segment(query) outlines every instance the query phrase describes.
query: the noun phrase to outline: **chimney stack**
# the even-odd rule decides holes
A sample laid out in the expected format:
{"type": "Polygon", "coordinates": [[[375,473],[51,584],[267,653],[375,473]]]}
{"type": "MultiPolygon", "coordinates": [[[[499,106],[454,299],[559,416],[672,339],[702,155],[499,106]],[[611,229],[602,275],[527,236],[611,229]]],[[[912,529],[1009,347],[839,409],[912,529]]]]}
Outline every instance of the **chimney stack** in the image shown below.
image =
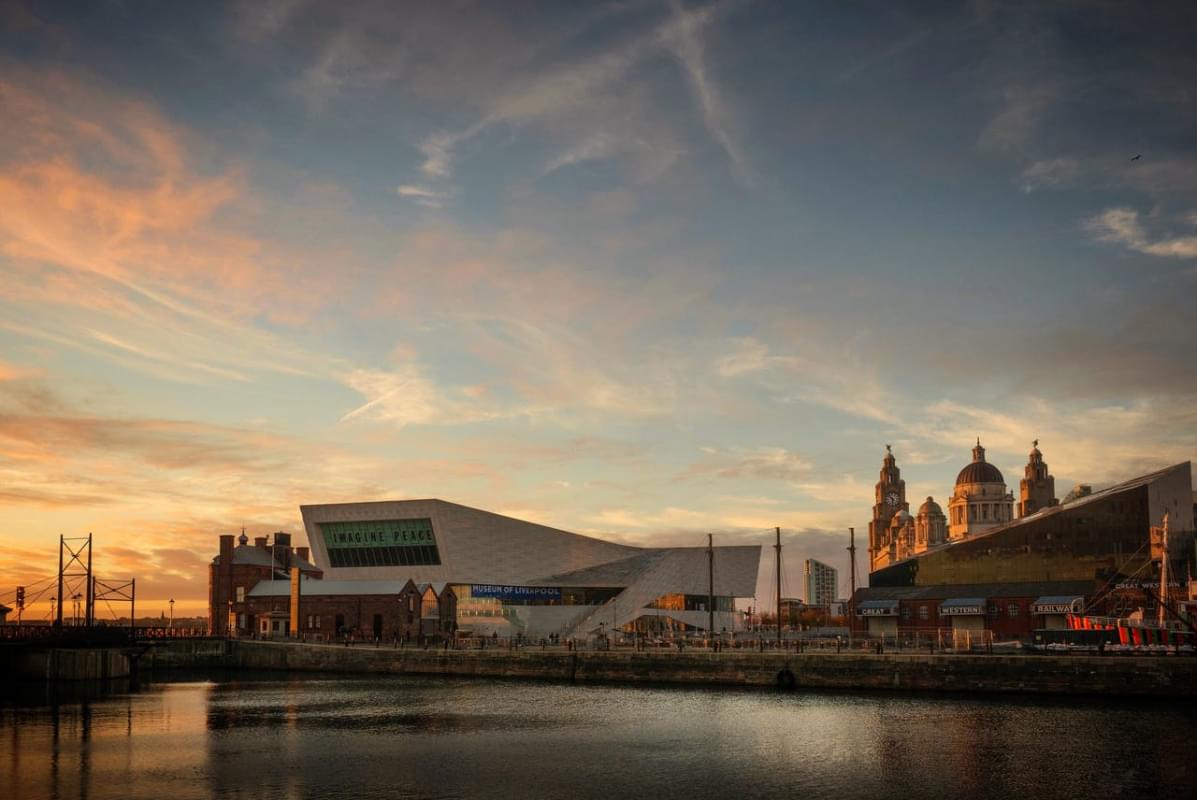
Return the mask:
{"type": "Polygon", "coordinates": [[[219,636],[227,632],[228,624],[227,604],[232,598],[234,535],[229,534],[219,536],[219,562],[216,568],[213,590],[213,603],[210,611],[209,628],[212,634],[219,636]]]}
{"type": "Polygon", "coordinates": [[[295,551],[298,558],[304,561],[309,561],[309,547],[297,547],[295,551]]]}
{"type": "Polygon", "coordinates": [[[278,531],[273,534],[273,541],[276,548],[274,552],[276,558],[280,566],[284,569],[290,569],[292,552],[291,547],[291,535],[286,532],[278,531]]]}
{"type": "Polygon", "coordinates": [[[267,543],[267,537],[264,536],[254,537],[254,546],[261,549],[269,549],[267,543]]]}

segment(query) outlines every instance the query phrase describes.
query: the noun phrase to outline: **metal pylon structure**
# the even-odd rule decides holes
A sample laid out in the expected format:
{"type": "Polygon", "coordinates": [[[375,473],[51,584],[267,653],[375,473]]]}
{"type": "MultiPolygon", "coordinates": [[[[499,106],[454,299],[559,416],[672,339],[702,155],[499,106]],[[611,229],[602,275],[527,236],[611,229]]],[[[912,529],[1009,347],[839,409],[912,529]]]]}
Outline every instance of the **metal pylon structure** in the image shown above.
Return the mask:
{"type": "MultiPolygon", "coordinates": [[[[55,626],[62,628],[65,599],[77,599],[82,595],[78,592],[82,578],[85,597],[83,624],[89,628],[94,622],[94,589],[92,571],[92,533],[84,537],[67,537],[60,535],[60,543],[55,626]],[[64,589],[71,593],[64,598],[64,589]]],[[[76,613],[75,624],[79,621],[76,613]]]]}
{"type": "MultiPolygon", "coordinates": [[[[116,602],[128,602],[130,609],[130,632],[135,629],[135,579],[117,583],[111,583],[95,578],[93,582],[93,599],[98,600],[103,600],[107,603],[116,602]]],[[[173,605],[172,607],[172,621],[173,619],[173,605]]]]}

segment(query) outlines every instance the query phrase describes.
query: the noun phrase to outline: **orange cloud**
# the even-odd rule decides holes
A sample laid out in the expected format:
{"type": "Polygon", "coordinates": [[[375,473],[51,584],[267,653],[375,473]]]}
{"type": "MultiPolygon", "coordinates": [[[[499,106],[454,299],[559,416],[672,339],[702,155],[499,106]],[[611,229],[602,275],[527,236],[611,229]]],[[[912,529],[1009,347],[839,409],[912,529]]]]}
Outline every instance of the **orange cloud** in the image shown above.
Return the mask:
{"type": "MultiPolygon", "coordinates": [[[[263,313],[279,322],[297,324],[328,300],[337,284],[321,252],[252,233],[252,224],[268,216],[276,224],[279,207],[254,194],[247,182],[247,164],[215,158],[215,147],[196,134],[168,120],[153,104],[63,71],[36,73],[6,64],[0,87],[0,205],[0,254],[8,256],[18,296],[61,304],[101,307],[124,316],[135,316],[145,304],[184,302],[246,319],[263,313]],[[90,281],[85,295],[72,291],[88,276],[99,276],[112,283],[90,281]]],[[[301,216],[310,202],[337,204],[336,188],[312,186],[279,203],[293,203],[301,216]]]]}

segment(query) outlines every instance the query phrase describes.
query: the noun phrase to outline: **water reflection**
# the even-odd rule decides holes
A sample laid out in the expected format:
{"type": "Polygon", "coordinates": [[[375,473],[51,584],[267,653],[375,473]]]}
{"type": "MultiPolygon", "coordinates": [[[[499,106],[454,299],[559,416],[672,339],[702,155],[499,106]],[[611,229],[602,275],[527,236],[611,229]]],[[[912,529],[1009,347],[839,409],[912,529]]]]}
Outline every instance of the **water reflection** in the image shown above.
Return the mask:
{"type": "Polygon", "coordinates": [[[380,797],[757,797],[802,795],[814,797],[1037,797],[1180,796],[1191,788],[1197,716],[1191,706],[1146,703],[885,695],[787,694],[727,690],[597,687],[382,677],[356,680],[300,680],[283,676],[264,680],[225,679],[164,684],[135,694],[40,706],[5,706],[0,713],[0,785],[11,786],[16,798],[380,797]]]}

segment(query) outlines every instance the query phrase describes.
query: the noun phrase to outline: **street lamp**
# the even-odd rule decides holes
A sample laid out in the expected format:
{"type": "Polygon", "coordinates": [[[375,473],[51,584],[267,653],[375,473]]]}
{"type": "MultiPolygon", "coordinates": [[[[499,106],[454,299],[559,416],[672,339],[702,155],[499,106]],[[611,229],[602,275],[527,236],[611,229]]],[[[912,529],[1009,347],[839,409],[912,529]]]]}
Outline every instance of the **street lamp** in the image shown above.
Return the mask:
{"type": "Polygon", "coordinates": [[[172,598],[168,601],[170,609],[169,623],[168,627],[173,630],[173,611],[175,600],[172,598]]]}
{"type": "Polygon", "coordinates": [[[51,625],[56,621],[55,613],[55,609],[57,601],[56,596],[50,596],[50,613],[51,625]]]}

